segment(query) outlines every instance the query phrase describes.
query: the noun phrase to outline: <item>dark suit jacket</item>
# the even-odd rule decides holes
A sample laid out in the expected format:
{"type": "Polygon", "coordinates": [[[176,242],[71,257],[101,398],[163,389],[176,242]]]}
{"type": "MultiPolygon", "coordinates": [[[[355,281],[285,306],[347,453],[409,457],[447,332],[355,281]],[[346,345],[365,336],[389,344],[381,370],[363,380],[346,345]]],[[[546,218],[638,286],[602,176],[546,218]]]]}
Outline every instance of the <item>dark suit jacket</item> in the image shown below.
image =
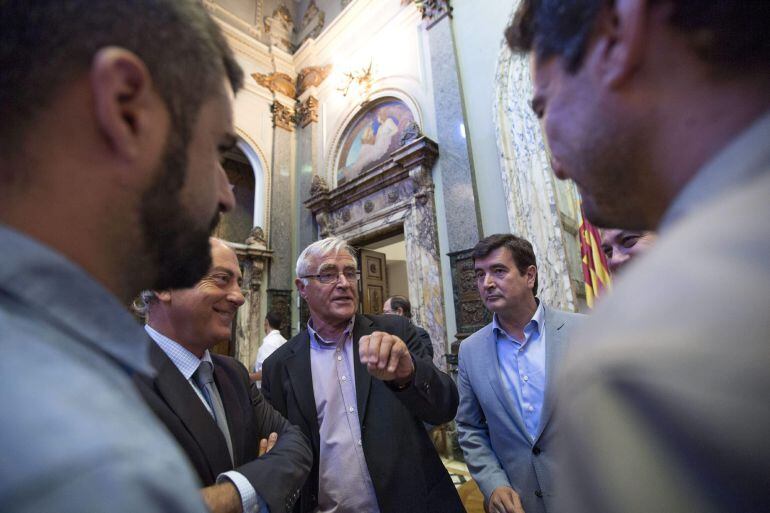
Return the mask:
{"type": "MultiPolygon", "coordinates": [[[[358,356],[358,339],[379,330],[398,336],[407,344],[414,358],[416,371],[413,384],[402,391],[396,391],[383,381],[372,378],[358,358],[354,358],[356,392],[364,452],[381,513],[452,513],[465,511],[454,486],[422,423],[440,424],[453,419],[457,408],[458,397],[456,386],[448,375],[438,370],[426,356],[424,347],[410,322],[403,317],[391,315],[379,316],[356,315],[353,337],[354,355],[358,356]]],[[[304,486],[295,513],[309,513],[317,507],[319,480],[318,474],[319,430],[313,389],[308,332],[304,330],[277,350],[263,364],[262,392],[275,408],[300,428],[310,438],[315,458],[310,476],[304,486]]]]}
{"type": "Polygon", "coordinates": [[[272,513],[291,511],[311,467],[312,457],[307,438],[269,405],[256,387],[251,386],[246,368],[233,358],[212,354],[215,382],[220,394],[227,417],[233,449],[235,466],[231,463],[225,439],[215,422],[190,384],[157,344],[151,343],[151,361],[158,372],[155,378],[136,375],[135,383],[146,402],[179,443],[205,486],[212,485],[220,473],[235,469],[246,477],[258,493],[266,502],[272,513]],[[270,453],[258,458],[259,440],[268,436],[272,432],[278,433],[278,441],[270,453]]]}
{"type": "Polygon", "coordinates": [[[425,346],[426,356],[433,360],[434,352],[430,336],[426,330],[421,327],[417,326],[413,324],[419,338],[425,346]]]}

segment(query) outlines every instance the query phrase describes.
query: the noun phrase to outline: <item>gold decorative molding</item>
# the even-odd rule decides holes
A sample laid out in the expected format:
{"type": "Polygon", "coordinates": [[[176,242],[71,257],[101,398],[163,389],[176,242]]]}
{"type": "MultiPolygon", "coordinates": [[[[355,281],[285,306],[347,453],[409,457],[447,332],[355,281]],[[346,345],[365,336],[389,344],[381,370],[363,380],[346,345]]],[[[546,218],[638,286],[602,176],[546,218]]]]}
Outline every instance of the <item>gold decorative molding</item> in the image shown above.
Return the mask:
{"type": "Polygon", "coordinates": [[[272,104],[270,109],[273,116],[273,126],[284,129],[290,132],[294,131],[295,119],[295,112],[289,107],[285,106],[276,100],[272,104]]]}
{"type": "Polygon", "coordinates": [[[311,87],[318,87],[328,76],[332,69],[332,63],[325,66],[313,66],[304,68],[297,74],[297,96],[300,96],[311,87]]]}
{"type": "Polygon", "coordinates": [[[274,93],[281,93],[294,99],[297,93],[294,82],[290,76],[284,73],[278,72],[274,72],[269,74],[254,73],[251,75],[254,80],[274,93]]]}
{"type": "Polygon", "coordinates": [[[450,4],[450,0],[402,0],[402,5],[406,5],[413,2],[419,10],[423,20],[427,20],[430,25],[433,25],[448,15],[451,19],[453,9],[450,4]]]}
{"type": "Polygon", "coordinates": [[[305,101],[298,104],[296,116],[297,122],[298,125],[303,128],[309,124],[318,121],[318,112],[319,102],[315,97],[309,96],[305,101]]]}

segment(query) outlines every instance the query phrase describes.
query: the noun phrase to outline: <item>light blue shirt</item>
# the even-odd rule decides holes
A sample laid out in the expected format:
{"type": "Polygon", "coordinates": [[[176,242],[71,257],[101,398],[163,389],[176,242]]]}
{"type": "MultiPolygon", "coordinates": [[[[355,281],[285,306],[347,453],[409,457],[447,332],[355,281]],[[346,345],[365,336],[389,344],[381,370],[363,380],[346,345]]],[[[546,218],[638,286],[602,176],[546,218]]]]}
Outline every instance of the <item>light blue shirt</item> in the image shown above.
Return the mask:
{"type": "Polygon", "coordinates": [[[307,327],[310,335],[310,360],[320,439],[319,462],[319,513],[379,513],[379,507],[363,450],[361,431],[357,403],[353,362],[354,357],[352,337],[354,317],[339,341],[327,341],[320,337],[309,322],[307,327]]]}
{"type": "Polygon", "coordinates": [[[50,248],[0,224],[0,348],[0,385],[3,413],[0,417],[0,512],[70,513],[91,511],[126,512],[207,512],[200,495],[198,480],[179,446],[142,400],[130,377],[131,373],[154,374],[149,359],[149,339],[124,305],[84,270],[50,248]]]}
{"type": "MultiPolygon", "coordinates": [[[[196,393],[209,413],[214,416],[210,405],[193,379],[193,375],[203,361],[209,362],[214,366],[208,349],[204,353],[203,358],[199,358],[191,352],[175,341],[167,337],[150,326],[145,324],[145,329],[149,335],[165,353],[188,382],[196,393]]],[[[221,483],[226,479],[232,482],[236,487],[240,495],[244,513],[255,513],[259,511],[263,513],[269,513],[269,508],[245,476],[234,470],[222,473],[217,477],[216,482],[221,483]]]]}
{"type": "Polygon", "coordinates": [[[545,395],[546,375],[546,338],[543,306],[540,302],[534,315],[524,328],[524,341],[517,340],[505,331],[500,325],[496,313],[493,317],[493,332],[496,337],[497,353],[502,380],[507,392],[513,397],[519,409],[519,413],[531,438],[535,438],[538,432],[545,395]]]}

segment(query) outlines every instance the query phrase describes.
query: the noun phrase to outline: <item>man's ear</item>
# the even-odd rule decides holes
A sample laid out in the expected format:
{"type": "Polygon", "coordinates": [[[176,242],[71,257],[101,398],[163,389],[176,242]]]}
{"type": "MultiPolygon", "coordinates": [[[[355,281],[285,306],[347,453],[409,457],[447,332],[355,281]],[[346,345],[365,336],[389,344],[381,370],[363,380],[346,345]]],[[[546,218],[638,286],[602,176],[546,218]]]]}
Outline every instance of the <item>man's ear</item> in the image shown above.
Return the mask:
{"type": "Polygon", "coordinates": [[[133,161],[143,157],[142,141],[147,139],[146,131],[153,128],[157,121],[154,113],[163,102],[155,91],[150,73],[142,60],[132,52],[118,47],[107,47],[98,51],[93,58],[90,75],[90,80],[94,95],[95,111],[98,128],[113,151],[124,160],[133,161]]]}
{"type": "Polygon", "coordinates": [[[172,300],[172,295],[171,291],[167,290],[165,291],[155,291],[156,296],[158,300],[164,303],[168,303],[172,300]]]}
{"type": "Polygon", "coordinates": [[[536,266],[532,265],[531,265],[529,266],[528,266],[525,272],[527,276],[527,281],[528,285],[532,288],[534,287],[535,280],[537,276],[537,270],[536,266]]]}
{"type": "Polygon", "coordinates": [[[602,81],[611,88],[617,87],[630,78],[641,65],[643,59],[649,20],[648,15],[648,0],[616,0],[603,7],[598,17],[594,36],[596,40],[592,53],[601,60],[602,81]]]}
{"type": "Polygon", "coordinates": [[[297,289],[300,296],[304,299],[305,299],[305,288],[306,286],[300,278],[296,278],[295,281],[295,285],[297,289]]]}

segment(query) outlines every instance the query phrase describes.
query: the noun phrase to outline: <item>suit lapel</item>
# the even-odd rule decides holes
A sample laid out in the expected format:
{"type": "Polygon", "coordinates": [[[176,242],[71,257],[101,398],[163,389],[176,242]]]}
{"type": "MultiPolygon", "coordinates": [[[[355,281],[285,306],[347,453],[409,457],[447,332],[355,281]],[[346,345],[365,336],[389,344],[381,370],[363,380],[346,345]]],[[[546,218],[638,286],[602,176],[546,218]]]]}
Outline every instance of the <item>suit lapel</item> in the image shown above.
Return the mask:
{"type": "Polygon", "coordinates": [[[360,315],[356,315],[353,333],[353,353],[352,357],[355,377],[356,393],[358,411],[360,424],[363,425],[371,386],[372,378],[365,366],[361,363],[359,355],[359,339],[363,336],[372,334],[374,330],[372,321],[367,317],[360,315]]]}
{"type": "Polygon", "coordinates": [[[190,384],[179,371],[173,363],[154,342],[150,348],[151,359],[158,373],[154,381],[157,392],[185,426],[188,432],[197,443],[201,451],[206,457],[213,477],[232,468],[225,439],[215,422],[190,384]]]}
{"type": "Polygon", "coordinates": [[[566,328],[565,329],[566,322],[563,316],[557,311],[544,306],[545,323],[546,357],[546,387],[543,407],[536,440],[540,437],[548,423],[554,408],[555,397],[555,393],[554,389],[556,374],[567,345],[566,328]]]}
{"type": "Polygon", "coordinates": [[[223,404],[226,415],[229,433],[233,450],[233,463],[235,468],[244,462],[240,462],[240,456],[243,452],[242,449],[244,441],[245,431],[244,419],[242,415],[238,414],[240,407],[237,400],[237,393],[233,383],[229,380],[225,371],[222,367],[215,362],[214,369],[215,382],[223,404]]]}
{"type": "Polygon", "coordinates": [[[495,332],[489,324],[489,334],[483,338],[485,346],[482,352],[483,356],[481,371],[487,373],[491,386],[497,396],[499,401],[503,404],[504,411],[508,412],[516,427],[525,438],[529,440],[529,435],[523,420],[520,414],[516,398],[511,396],[502,381],[503,377],[498,359],[496,337],[495,332]]]}
{"type": "Polygon", "coordinates": [[[318,437],[319,428],[312,381],[312,373],[310,359],[309,333],[304,330],[292,345],[292,353],[286,360],[285,364],[295,400],[302,415],[311,433],[318,437]]]}

